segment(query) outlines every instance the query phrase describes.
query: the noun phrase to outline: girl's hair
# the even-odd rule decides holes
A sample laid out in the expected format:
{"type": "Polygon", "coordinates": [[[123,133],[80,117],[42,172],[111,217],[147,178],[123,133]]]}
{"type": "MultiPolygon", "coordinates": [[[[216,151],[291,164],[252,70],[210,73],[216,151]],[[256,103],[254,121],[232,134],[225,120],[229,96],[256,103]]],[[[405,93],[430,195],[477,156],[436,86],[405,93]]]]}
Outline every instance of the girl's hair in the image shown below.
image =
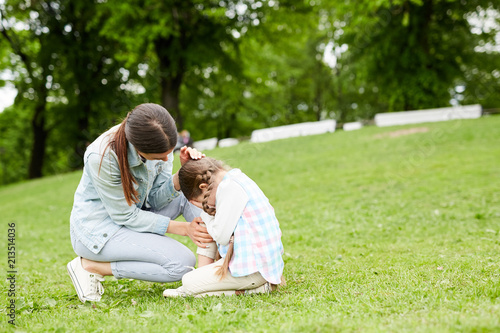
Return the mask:
{"type": "MultiPolygon", "coordinates": [[[[208,186],[202,202],[203,210],[210,215],[215,215],[215,208],[208,206],[208,199],[211,193],[213,186],[213,175],[222,170],[226,170],[226,166],[220,161],[207,157],[198,160],[191,160],[185,163],[180,169],[178,174],[181,190],[186,198],[190,200],[202,194],[200,187],[201,184],[207,184],[208,186]]],[[[221,279],[226,275],[229,270],[229,263],[233,255],[234,247],[233,237],[231,237],[230,243],[223,263],[217,272],[221,279]]]]}
{"type": "Polygon", "coordinates": [[[178,174],[179,178],[180,187],[185,197],[189,200],[199,196],[202,192],[200,188],[200,184],[207,184],[208,187],[203,200],[202,205],[205,212],[211,215],[215,215],[215,208],[208,206],[208,199],[211,193],[213,186],[213,178],[212,176],[221,170],[225,170],[225,167],[223,163],[217,160],[207,157],[197,160],[190,160],[181,167],[178,174]]]}
{"type": "Polygon", "coordinates": [[[175,147],[177,143],[177,129],[174,120],[167,110],[158,104],[146,103],[138,106],[128,113],[106,148],[111,147],[115,152],[117,156],[125,198],[129,206],[139,201],[138,193],[134,186],[137,182],[131,173],[128,164],[128,141],[139,151],[143,153],[164,153],[175,147]]]}

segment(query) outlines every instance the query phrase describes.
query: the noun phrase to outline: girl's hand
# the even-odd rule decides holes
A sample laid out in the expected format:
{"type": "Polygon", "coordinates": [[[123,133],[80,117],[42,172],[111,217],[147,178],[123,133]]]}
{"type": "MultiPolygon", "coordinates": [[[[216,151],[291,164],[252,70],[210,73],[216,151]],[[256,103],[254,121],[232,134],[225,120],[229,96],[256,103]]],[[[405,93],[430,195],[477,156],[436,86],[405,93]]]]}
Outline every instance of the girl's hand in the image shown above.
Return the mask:
{"type": "Polygon", "coordinates": [[[194,148],[193,148],[185,146],[180,149],[180,155],[179,155],[181,166],[185,164],[188,161],[192,159],[195,160],[201,159],[202,158],[206,155],[198,151],[194,148]]]}
{"type": "Polygon", "coordinates": [[[213,242],[213,238],[208,234],[206,227],[200,225],[200,223],[203,223],[201,217],[196,217],[188,226],[187,230],[187,234],[195,244],[199,247],[206,247],[207,243],[213,242]]]}

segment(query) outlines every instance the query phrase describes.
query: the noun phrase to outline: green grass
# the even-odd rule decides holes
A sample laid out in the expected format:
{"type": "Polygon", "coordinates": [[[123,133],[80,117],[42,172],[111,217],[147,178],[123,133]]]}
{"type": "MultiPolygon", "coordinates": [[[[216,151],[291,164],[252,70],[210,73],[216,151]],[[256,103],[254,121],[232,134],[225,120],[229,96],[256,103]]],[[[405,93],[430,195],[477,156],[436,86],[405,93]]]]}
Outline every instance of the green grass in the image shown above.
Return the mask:
{"type": "MultiPolygon", "coordinates": [[[[164,284],[106,278],[103,302],[81,305],[64,267],[75,255],[69,241],[69,217],[74,193],[81,174],[77,172],[13,185],[0,188],[0,205],[4,234],[0,241],[1,248],[6,252],[7,222],[16,222],[17,287],[17,331],[69,332],[82,331],[107,332],[367,332],[499,332],[500,325],[500,116],[478,119],[387,128],[368,127],[358,131],[297,138],[260,144],[243,143],[234,147],[211,151],[208,155],[225,160],[229,165],[240,168],[261,186],[275,208],[283,233],[286,286],[278,294],[243,297],[195,299],[163,299],[162,289],[177,287],[180,283],[164,284]],[[389,132],[412,127],[427,127],[427,132],[395,137],[383,136],[389,132]]],[[[8,285],[2,280],[3,303],[7,300],[8,285]]],[[[8,327],[6,311],[3,306],[2,327],[8,327]]],[[[180,237],[181,241],[194,249],[188,240],[180,237]]]]}

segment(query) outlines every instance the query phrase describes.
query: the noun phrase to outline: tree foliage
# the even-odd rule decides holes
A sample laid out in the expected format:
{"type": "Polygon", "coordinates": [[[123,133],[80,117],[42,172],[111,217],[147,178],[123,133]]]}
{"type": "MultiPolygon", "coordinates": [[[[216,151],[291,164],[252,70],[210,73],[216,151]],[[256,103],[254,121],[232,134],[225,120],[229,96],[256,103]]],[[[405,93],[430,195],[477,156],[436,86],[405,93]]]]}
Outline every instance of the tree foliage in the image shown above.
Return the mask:
{"type": "MultiPolygon", "coordinates": [[[[384,1],[372,1],[366,0],[337,7],[338,15],[345,23],[345,27],[336,42],[350,46],[345,58],[347,62],[362,64],[363,69],[355,73],[363,82],[374,84],[378,88],[379,99],[390,111],[413,110],[450,105],[455,86],[460,82],[464,85],[478,80],[477,75],[491,77],[494,70],[488,62],[479,59],[498,58],[498,52],[493,56],[483,52],[478,52],[477,47],[482,44],[495,43],[494,38],[499,33],[498,18],[499,2],[480,0],[444,0],[422,1],[414,0],[384,1]],[[488,30],[473,29],[472,16],[478,16],[487,11],[496,12],[496,27],[488,30]]],[[[473,85],[466,88],[466,95],[474,94],[476,87],[473,85]]],[[[475,103],[487,101],[482,96],[474,96],[475,103]]],[[[494,84],[499,87],[498,81],[494,84]]]]}
{"type": "MultiPolygon", "coordinates": [[[[113,44],[99,36],[100,27],[96,25],[89,27],[87,23],[95,13],[95,4],[91,2],[55,1],[29,2],[14,0],[1,5],[1,14],[3,43],[9,46],[10,53],[3,54],[2,60],[3,68],[8,68],[16,74],[12,80],[16,86],[18,93],[13,112],[20,114],[29,112],[28,122],[14,123],[20,126],[13,131],[5,131],[4,138],[8,141],[12,136],[22,136],[31,144],[28,174],[29,178],[40,177],[44,172],[54,172],[80,166],[85,144],[95,136],[95,124],[103,121],[112,102],[111,96],[119,97],[122,93],[119,87],[121,79],[118,71],[120,67],[113,58],[114,52],[113,44]],[[50,165],[45,163],[49,152],[50,165]],[[94,128],[88,126],[93,121],[94,128]],[[60,162],[62,154],[64,162],[60,162]]],[[[16,156],[18,151],[11,151],[12,156],[16,156]]]]}
{"type": "Polygon", "coordinates": [[[163,105],[175,116],[179,129],[188,129],[195,140],[211,137],[248,137],[253,129],[335,117],[339,123],[370,119],[378,112],[395,111],[477,103],[488,109],[500,106],[499,3],[486,0],[383,0],[379,1],[289,0],[221,0],[149,0],[105,1],[59,0],[41,1],[7,0],[0,4],[0,73],[14,73],[7,80],[15,84],[18,94],[14,105],[0,113],[0,184],[78,168],[86,145],[100,133],[121,119],[134,106],[143,102],[155,102],[163,105]]]}

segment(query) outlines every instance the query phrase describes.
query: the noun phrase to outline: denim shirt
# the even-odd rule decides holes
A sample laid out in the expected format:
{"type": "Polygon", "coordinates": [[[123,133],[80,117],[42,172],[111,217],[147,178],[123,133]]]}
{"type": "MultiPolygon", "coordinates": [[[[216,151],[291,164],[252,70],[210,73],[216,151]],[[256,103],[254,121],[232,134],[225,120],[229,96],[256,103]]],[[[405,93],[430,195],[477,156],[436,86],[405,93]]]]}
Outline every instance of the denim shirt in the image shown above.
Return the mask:
{"type": "Polygon", "coordinates": [[[133,145],[128,142],[128,163],[131,173],[138,183],[133,185],[137,189],[139,202],[130,206],[126,201],[122,185],[121,176],[116,153],[108,146],[109,141],[120,125],[117,125],[101,135],[87,149],[84,156],[84,167],[82,177],[75,193],[73,207],[70,219],[70,233],[90,250],[97,254],[111,237],[121,228],[126,227],[137,232],[149,232],[162,235],[166,233],[171,218],[142,209],[160,210],[180,194],[175,190],[172,179],[173,159],[173,153],[169,154],[167,162],[156,160],[147,160],[143,162],[133,145]]]}

